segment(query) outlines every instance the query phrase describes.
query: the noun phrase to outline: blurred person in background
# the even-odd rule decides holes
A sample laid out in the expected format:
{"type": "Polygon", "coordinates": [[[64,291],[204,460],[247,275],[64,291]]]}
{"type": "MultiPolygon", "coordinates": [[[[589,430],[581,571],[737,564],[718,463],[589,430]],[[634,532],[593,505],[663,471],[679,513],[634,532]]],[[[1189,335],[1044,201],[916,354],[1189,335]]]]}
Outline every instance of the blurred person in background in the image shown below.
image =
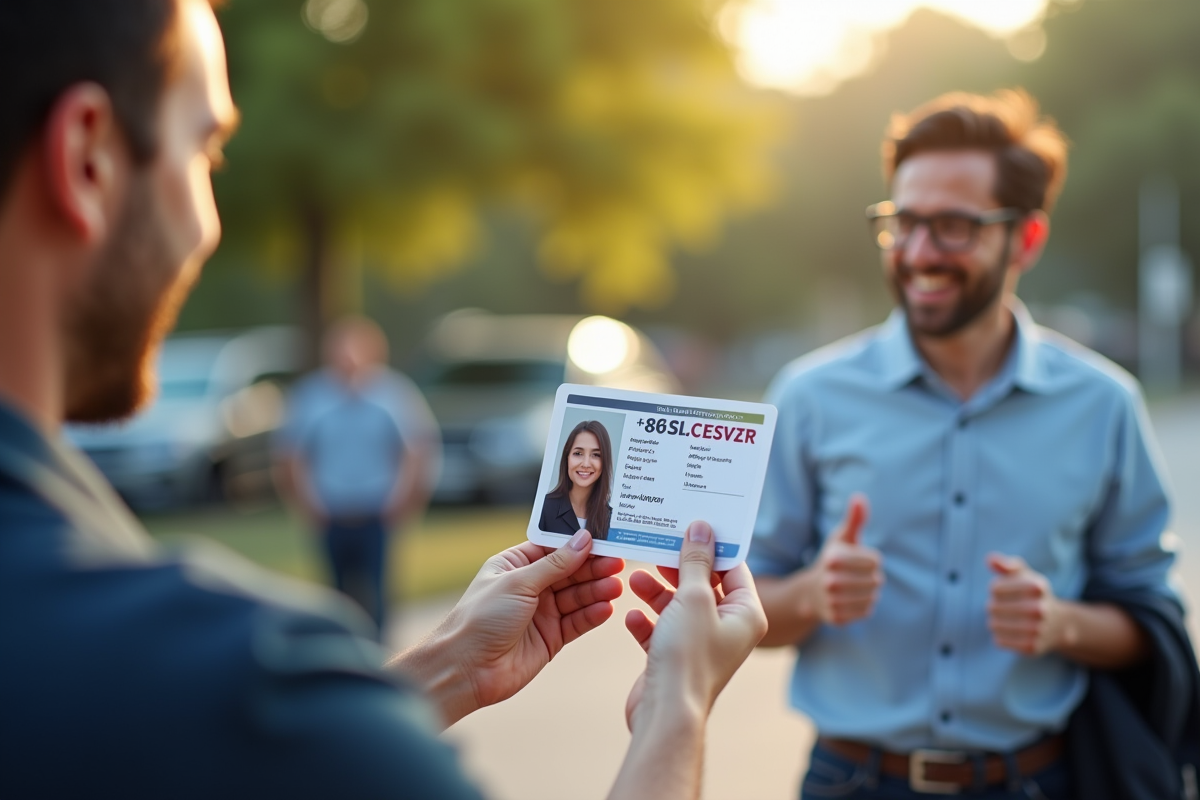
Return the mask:
{"type": "Polygon", "coordinates": [[[988,798],[1181,797],[1182,774],[1195,759],[1196,668],[1178,596],[1167,581],[1174,558],[1164,535],[1170,512],[1162,469],[1137,382],[1116,365],[1033,322],[1015,294],[1019,278],[1036,264],[1049,235],[1049,212],[1066,175],[1066,141],[1026,93],[1008,90],[991,97],[949,94],[893,121],[882,150],[891,199],[867,211],[897,308],[883,325],[803,357],[779,374],[766,398],[779,408],[779,420],[750,558],[771,626],[763,645],[800,647],[791,685],[791,704],[813,720],[819,732],[801,797],[898,798],[962,792],[988,798]],[[1160,679],[1161,692],[1136,712],[1112,679],[1160,679]],[[1063,737],[1075,713],[1077,736],[1063,737]],[[1147,782],[1145,764],[1158,764],[1147,782]]]}
{"type": "Polygon", "coordinates": [[[334,585],[368,612],[382,637],[386,618],[388,547],[390,535],[425,510],[433,484],[440,439],[436,421],[413,381],[387,366],[388,345],[382,330],[371,320],[352,316],[333,325],[324,339],[326,367],[303,380],[289,396],[287,418],[276,443],[279,462],[275,471],[280,491],[319,533],[334,585]]]}
{"type": "MultiPolygon", "coordinates": [[[[222,37],[208,0],[38,0],[5,5],[0,24],[0,332],[0,675],[0,797],[241,798],[475,798],[479,795],[436,730],[519,691],[566,645],[608,619],[620,590],[620,559],[589,557],[591,538],[582,530],[555,552],[525,542],[488,560],[451,613],[425,641],[385,663],[360,613],[337,594],[272,577],[222,550],[196,547],[171,555],[158,550],[98,473],[62,439],[62,422],[124,419],[146,403],[155,390],[155,353],[220,232],[209,174],[237,118],[226,76],[222,37]]],[[[647,664],[626,705],[633,740],[611,795],[622,798],[697,798],[706,723],[714,699],[766,629],[748,569],[726,572],[720,591],[709,588],[715,546],[709,526],[691,525],[675,590],[640,572],[630,582],[659,618],[631,610],[625,625],[647,652],[647,664]]],[[[589,724],[564,705],[562,728],[589,724]]],[[[529,768],[536,768],[537,739],[532,739],[529,768]]]]}
{"type": "Polygon", "coordinates": [[[539,528],[543,531],[571,535],[578,530],[586,527],[596,539],[606,539],[611,515],[610,500],[612,467],[611,442],[607,430],[602,423],[592,420],[579,422],[568,435],[560,461],[559,480],[557,486],[544,497],[539,528]]]}

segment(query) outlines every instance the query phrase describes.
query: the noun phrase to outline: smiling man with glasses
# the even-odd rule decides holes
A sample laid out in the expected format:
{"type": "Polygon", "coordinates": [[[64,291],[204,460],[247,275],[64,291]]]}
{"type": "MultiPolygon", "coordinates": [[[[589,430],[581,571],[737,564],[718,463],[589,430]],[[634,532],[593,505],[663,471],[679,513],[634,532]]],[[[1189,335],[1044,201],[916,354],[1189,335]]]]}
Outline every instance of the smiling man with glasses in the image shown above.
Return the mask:
{"type": "Polygon", "coordinates": [[[1174,558],[1162,542],[1170,510],[1139,389],[1129,374],[1095,354],[1034,324],[1015,294],[1019,278],[1036,264],[1048,238],[1050,208],[1066,177],[1066,141],[1025,92],[1006,91],[991,97],[949,94],[893,121],[882,151],[891,197],[866,211],[898,307],[883,325],[799,359],[780,374],[768,394],[780,416],[750,560],[771,625],[763,646],[800,646],[790,694],[793,706],[813,719],[820,732],[801,797],[901,798],[960,792],[988,798],[1068,798],[1101,771],[1073,771],[1064,732],[1096,672],[1157,663],[1156,625],[1182,632],[1182,613],[1166,578],[1174,558]]]}

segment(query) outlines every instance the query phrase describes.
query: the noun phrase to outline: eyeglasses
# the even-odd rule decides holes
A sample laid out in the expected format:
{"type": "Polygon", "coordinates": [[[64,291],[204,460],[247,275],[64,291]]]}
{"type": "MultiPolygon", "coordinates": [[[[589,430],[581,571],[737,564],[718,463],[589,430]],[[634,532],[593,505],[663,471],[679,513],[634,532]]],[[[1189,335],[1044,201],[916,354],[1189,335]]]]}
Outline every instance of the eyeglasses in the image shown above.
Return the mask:
{"type": "Polygon", "coordinates": [[[962,252],[971,249],[976,243],[983,227],[1000,223],[1012,223],[1024,215],[1019,209],[1011,208],[994,209],[978,215],[954,211],[948,211],[925,216],[902,210],[897,210],[893,202],[885,201],[868,207],[866,214],[871,227],[875,244],[881,249],[887,251],[904,247],[917,228],[923,225],[927,227],[933,246],[944,252],[962,252]]]}

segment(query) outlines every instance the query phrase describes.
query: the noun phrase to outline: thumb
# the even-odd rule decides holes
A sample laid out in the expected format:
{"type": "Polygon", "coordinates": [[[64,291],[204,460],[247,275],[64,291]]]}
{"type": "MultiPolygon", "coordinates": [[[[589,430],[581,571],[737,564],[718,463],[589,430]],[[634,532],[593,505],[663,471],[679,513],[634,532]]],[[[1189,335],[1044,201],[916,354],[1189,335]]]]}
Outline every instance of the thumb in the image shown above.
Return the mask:
{"type": "Polygon", "coordinates": [[[706,588],[710,587],[715,554],[715,543],[712,528],[706,521],[694,521],[689,525],[681,548],[679,574],[679,589],[690,583],[702,584],[706,588]]]}
{"type": "Polygon", "coordinates": [[[1019,557],[994,552],[987,555],[986,560],[990,569],[998,575],[1003,576],[1015,575],[1026,568],[1025,562],[1019,557]]]}
{"type": "Polygon", "coordinates": [[[850,499],[849,505],[846,516],[835,537],[839,541],[852,545],[859,545],[861,537],[861,532],[869,515],[869,508],[866,496],[860,493],[855,493],[850,499]]]}
{"type": "Polygon", "coordinates": [[[521,569],[529,584],[539,593],[576,572],[586,562],[592,541],[591,533],[584,528],[575,533],[567,543],[551,553],[521,569]]]}

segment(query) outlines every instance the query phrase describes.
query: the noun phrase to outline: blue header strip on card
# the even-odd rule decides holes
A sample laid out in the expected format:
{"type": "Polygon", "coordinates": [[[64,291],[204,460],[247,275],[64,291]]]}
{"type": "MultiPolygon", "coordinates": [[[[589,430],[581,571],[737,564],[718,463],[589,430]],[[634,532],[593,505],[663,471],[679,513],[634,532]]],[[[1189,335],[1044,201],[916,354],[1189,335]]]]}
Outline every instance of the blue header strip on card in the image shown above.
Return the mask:
{"type": "MultiPolygon", "coordinates": [[[[640,531],[610,528],[606,538],[608,542],[633,545],[677,552],[681,550],[683,539],[679,537],[640,531]]],[[[740,548],[738,544],[716,541],[716,556],[723,558],[732,558],[736,556],[740,548]]]]}

